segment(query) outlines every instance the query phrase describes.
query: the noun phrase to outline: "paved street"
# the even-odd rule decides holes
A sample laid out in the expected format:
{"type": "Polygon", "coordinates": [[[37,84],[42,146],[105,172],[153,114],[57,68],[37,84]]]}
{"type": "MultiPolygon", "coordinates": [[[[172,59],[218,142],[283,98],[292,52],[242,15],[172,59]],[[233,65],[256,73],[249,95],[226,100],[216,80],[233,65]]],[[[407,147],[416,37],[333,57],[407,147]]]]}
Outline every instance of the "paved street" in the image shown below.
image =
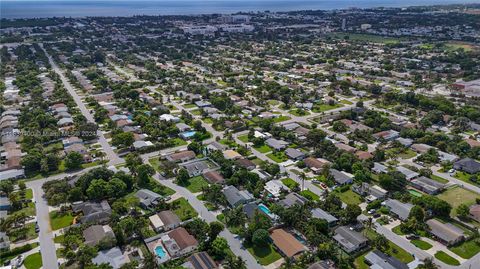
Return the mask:
{"type": "Polygon", "coordinates": [[[37,221],[40,229],[39,236],[40,249],[43,263],[43,268],[48,269],[58,269],[56,250],[50,225],[49,211],[47,201],[43,197],[44,193],[41,187],[47,179],[43,179],[39,180],[27,182],[27,187],[33,190],[34,199],[36,202],[36,211],[37,221]]]}
{"type": "MultiPolygon", "coordinates": [[[[54,71],[59,75],[64,86],[72,97],[80,110],[83,116],[90,122],[95,123],[94,117],[87,108],[75,90],[75,89],[64,75],[62,70],[58,67],[51,56],[47,52],[43,47],[43,44],[40,44],[40,46],[44,51],[49,60],[50,63],[54,71]]],[[[98,141],[106,155],[106,157],[109,161],[109,165],[114,165],[124,162],[114,151],[104,136],[101,130],[98,130],[97,133],[98,137],[98,141]]]]}

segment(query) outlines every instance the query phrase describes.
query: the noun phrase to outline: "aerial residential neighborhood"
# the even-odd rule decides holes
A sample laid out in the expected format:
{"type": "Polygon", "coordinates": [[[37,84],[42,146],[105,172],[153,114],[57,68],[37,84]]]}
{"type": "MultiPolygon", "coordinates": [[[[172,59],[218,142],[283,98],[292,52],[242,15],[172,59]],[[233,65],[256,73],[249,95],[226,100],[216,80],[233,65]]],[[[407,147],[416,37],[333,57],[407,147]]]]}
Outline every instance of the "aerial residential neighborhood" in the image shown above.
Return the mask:
{"type": "Polygon", "coordinates": [[[222,14],[146,16],[103,16],[0,19],[0,127],[1,131],[0,196],[0,268],[51,269],[63,268],[114,269],[152,268],[223,269],[303,269],[364,268],[385,269],[480,268],[480,4],[462,5],[290,11],[265,11],[222,14]]]}

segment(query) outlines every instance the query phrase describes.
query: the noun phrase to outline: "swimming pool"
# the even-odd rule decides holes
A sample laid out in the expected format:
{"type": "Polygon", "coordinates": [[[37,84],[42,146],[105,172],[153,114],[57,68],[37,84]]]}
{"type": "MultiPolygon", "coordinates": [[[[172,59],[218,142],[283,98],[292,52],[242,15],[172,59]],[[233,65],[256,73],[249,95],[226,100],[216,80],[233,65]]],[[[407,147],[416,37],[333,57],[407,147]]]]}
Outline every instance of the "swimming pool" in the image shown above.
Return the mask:
{"type": "Polygon", "coordinates": [[[166,252],[162,246],[160,245],[159,245],[155,247],[155,252],[157,256],[161,259],[165,257],[166,256],[166,252]]]}
{"type": "Polygon", "coordinates": [[[195,131],[186,131],[188,132],[184,132],[180,134],[181,136],[185,138],[189,138],[193,137],[196,133],[195,131]]]}
{"type": "Polygon", "coordinates": [[[270,210],[263,204],[259,204],[258,207],[261,211],[268,215],[271,215],[272,214],[270,210]]]}

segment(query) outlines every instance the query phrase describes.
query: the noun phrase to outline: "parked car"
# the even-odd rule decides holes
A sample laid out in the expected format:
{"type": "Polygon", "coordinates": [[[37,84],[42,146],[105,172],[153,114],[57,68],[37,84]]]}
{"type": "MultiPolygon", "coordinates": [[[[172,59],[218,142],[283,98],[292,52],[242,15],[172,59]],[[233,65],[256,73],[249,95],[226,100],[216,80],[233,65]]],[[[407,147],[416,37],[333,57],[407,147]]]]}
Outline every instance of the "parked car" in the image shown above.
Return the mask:
{"type": "Polygon", "coordinates": [[[418,239],[421,238],[417,235],[413,234],[409,235],[407,235],[406,238],[410,240],[418,239]]]}
{"type": "Polygon", "coordinates": [[[381,215],[382,214],[376,213],[372,216],[375,218],[379,218],[381,215]]]}
{"type": "Polygon", "coordinates": [[[39,230],[39,226],[37,222],[35,225],[35,232],[38,233],[39,233],[40,229],[39,230]]]}

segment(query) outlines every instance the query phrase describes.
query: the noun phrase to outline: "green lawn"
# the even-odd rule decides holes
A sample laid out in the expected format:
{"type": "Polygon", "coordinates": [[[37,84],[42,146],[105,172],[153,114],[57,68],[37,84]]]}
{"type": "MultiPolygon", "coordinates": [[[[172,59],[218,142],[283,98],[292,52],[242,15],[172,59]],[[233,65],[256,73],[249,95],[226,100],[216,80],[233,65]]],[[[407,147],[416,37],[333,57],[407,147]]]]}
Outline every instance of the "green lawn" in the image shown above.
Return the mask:
{"type": "Polygon", "coordinates": [[[158,157],[154,157],[150,159],[149,158],[149,162],[152,167],[158,172],[159,172],[163,171],[160,168],[160,161],[158,157]]]}
{"type": "Polygon", "coordinates": [[[410,242],[417,247],[423,250],[427,250],[433,247],[432,246],[430,243],[420,240],[414,239],[416,240],[411,240],[410,242]]]}
{"type": "Polygon", "coordinates": [[[166,196],[174,195],[175,191],[166,186],[161,184],[154,179],[151,178],[149,184],[146,188],[161,195],[166,196]]]}
{"type": "Polygon", "coordinates": [[[74,218],[74,217],[71,212],[67,212],[61,215],[59,211],[53,211],[49,213],[50,217],[50,222],[52,231],[53,230],[57,230],[71,225],[74,218]]]}
{"type": "Polygon", "coordinates": [[[402,232],[400,228],[401,225],[399,225],[397,226],[393,228],[392,227],[392,232],[393,232],[398,235],[404,235],[406,234],[402,232]]]}
{"type": "Polygon", "coordinates": [[[272,151],[272,149],[267,145],[263,145],[259,147],[255,147],[253,148],[261,153],[266,153],[272,151]]]}
{"type": "Polygon", "coordinates": [[[9,236],[9,240],[12,242],[16,242],[20,241],[29,240],[36,238],[38,235],[35,231],[35,223],[29,223],[22,226],[24,227],[18,228],[13,230],[11,229],[7,231],[7,235],[9,236]]]}
{"type": "Polygon", "coordinates": [[[441,261],[449,265],[457,266],[460,265],[459,261],[452,257],[446,253],[442,251],[438,251],[434,256],[441,261]]]}
{"type": "MultiPolygon", "coordinates": [[[[389,247],[385,254],[387,254],[396,258],[402,262],[405,263],[409,263],[414,260],[414,257],[409,253],[397,245],[390,241],[388,241],[389,243],[389,247]]],[[[379,235],[374,231],[370,229],[365,231],[365,234],[368,239],[373,240],[379,235]]]]}
{"type": "Polygon", "coordinates": [[[208,187],[209,184],[208,183],[202,176],[195,176],[197,177],[190,178],[188,182],[188,185],[182,187],[186,187],[190,192],[194,193],[201,192],[203,187],[208,187]]]}
{"type": "Polygon", "coordinates": [[[342,33],[336,32],[332,32],[334,33],[329,33],[328,35],[336,39],[345,39],[345,37],[348,37],[348,40],[366,42],[380,43],[387,44],[394,44],[399,42],[400,41],[405,39],[406,38],[387,37],[379,35],[367,34],[342,33]]]}
{"type": "Polygon", "coordinates": [[[33,190],[31,189],[26,189],[25,192],[25,199],[33,199],[33,190]]]}
{"type": "Polygon", "coordinates": [[[201,115],[201,113],[200,109],[195,109],[193,110],[189,110],[189,112],[193,115],[201,115]]]}
{"type": "Polygon", "coordinates": [[[250,142],[249,141],[248,138],[248,134],[246,134],[244,135],[238,136],[238,139],[243,142],[246,143],[250,142]]]}
{"type": "Polygon", "coordinates": [[[339,101],[341,103],[347,105],[349,105],[354,104],[352,102],[348,100],[343,99],[339,101]]]}
{"type": "Polygon", "coordinates": [[[41,268],[43,264],[40,252],[37,252],[26,257],[24,261],[24,265],[26,268],[27,269],[37,269],[41,268]]]}
{"type": "Polygon", "coordinates": [[[186,141],[180,138],[177,137],[169,140],[173,142],[173,146],[171,147],[176,147],[185,145],[189,144],[186,141]]]}
{"type": "Polygon", "coordinates": [[[183,221],[196,217],[198,214],[195,210],[189,203],[186,199],[182,197],[172,202],[172,204],[174,207],[174,213],[183,221]]]}
{"type": "Polygon", "coordinates": [[[280,116],[275,118],[274,117],[274,122],[277,123],[289,120],[291,119],[291,117],[283,115],[280,116]]]}
{"type": "Polygon", "coordinates": [[[454,177],[465,182],[472,183],[470,184],[475,184],[474,182],[470,181],[470,179],[471,175],[467,173],[461,171],[457,171],[454,175],[454,177]]]}
{"type": "Polygon", "coordinates": [[[368,269],[371,267],[365,263],[365,257],[368,252],[367,252],[362,255],[358,256],[354,261],[355,269],[368,269]]]}
{"type": "Polygon", "coordinates": [[[349,191],[341,192],[335,192],[338,197],[346,204],[352,204],[357,205],[363,202],[362,197],[351,190],[347,190],[349,191]]]}
{"type": "Polygon", "coordinates": [[[449,251],[450,250],[461,257],[465,259],[469,259],[474,256],[479,252],[480,252],[480,246],[474,241],[476,240],[468,240],[458,245],[453,247],[449,247],[449,251]]]}
{"type": "Polygon", "coordinates": [[[289,111],[289,113],[295,116],[305,116],[310,115],[310,112],[306,110],[298,109],[293,109],[289,111]]]}
{"type": "Polygon", "coordinates": [[[259,262],[262,266],[268,265],[280,259],[281,255],[277,252],[275,250],[272,245],[267,246],[269,247],[264,247],[248,246],[247,249],[259,262]]]}
{"type": "Polygon", "coordinates": [[[210,118],[205,118],[201,120],[203,121],[203,122],[207,124],[213,124],[213,120],[210,118]]]}
{"type": "Polygon", "coordinates": [[[189,109],[187,108],[191,108],[198,107],[194,104],[187,104],[183,105],[183,107],[189,109]]]}
{"type": "Polygon", "coordinates": [[[470,205],[475,203],[477,198],[480,198],[480,195],[476,193],[469,190],[464,189],[458,186],[450,188],[449,188],[445,191],[437,196],[439,198],[447,202],[451,205],[454,210],[451,211],[451,216],[453,217],[457,215],[456,208],[461,204],[465,204],[470,205]]]}
{"type": "Polygon", "coordinates": [[[444,184],[449,182],[448,180],[436,175],[433,175],[433,174],[429,177],[432,179],[438,182],[443,183],[444,183],[444,184]]]}
{"type": "Polygon", "coordinates": [[[302,191],[299,194],[312,201],[315,201],[319,200],[320,197],[311,191],[307,189],[302,191]]]}
{"type": "Polygon", "coordinates": [[[292,189],[299,186],[299,183],[298,183],[292,179],[290,178],[284,178],[286,179],[282,179],[282,183],[289,188],[292,189]]]}
{"type": "Polygon", "coordinates": [[[317,113],[322,112],[323,112],[338,108],[343,107],[344,106],[340,103],[337,103],[333,105],[325,104],[318,104],[313,107],[312,111],[317,113]]]}
{"type": "Polygon", "coordinates": [[[267,158],[268,157],[274,161],[278,163],[280,163],[284,162],[288,160],[288,158],[285,154],[284,152],[274,152],[267,154],[267,158]]]}
{"type": "Polygon", "coordinates": [[[53,239],[55,243],[61,243],[59,244],[63,243],[64,239],[64,235],[59,235],[55,237],[53,238],[55,239],[53,239]]]}

